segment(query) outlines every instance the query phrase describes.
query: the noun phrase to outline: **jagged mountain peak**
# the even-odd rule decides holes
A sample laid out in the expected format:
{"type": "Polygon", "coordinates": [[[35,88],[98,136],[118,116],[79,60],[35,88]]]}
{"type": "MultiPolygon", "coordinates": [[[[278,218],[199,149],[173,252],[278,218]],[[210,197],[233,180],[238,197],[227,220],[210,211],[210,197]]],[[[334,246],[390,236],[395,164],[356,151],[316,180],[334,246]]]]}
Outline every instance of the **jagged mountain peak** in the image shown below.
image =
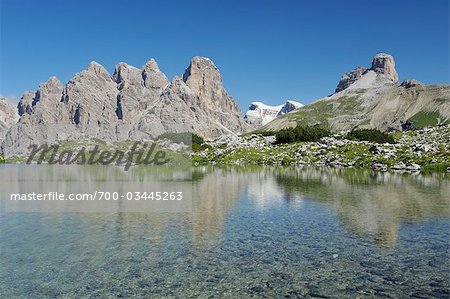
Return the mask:
{"type": "Polygon", "coordinates": [[[133,140],[148,140],[166,132],[194,132],[206,138],[216,137],[222,134],[232,132],[239,134],[252,129],[244,120],[238,106],[224,89],[219,71],[211,60],[203,57],[192,58],[183,78],[176,77],[170,82],[152,58],[139,69],[123,62],[117,64],[112,77],[98,62],[91,62],[86,70],[78,73],[64,86],[55,78],[51,78],[46,82],[41,84],[36,92],[24,93],[18,107],[21,116],[20,121],[9,128],[1,145],[2,150],[6,157],[25,153],[30,144],[50,143],[68,139],[76,139],[82,136],[89,136],[108,141],[133,140]]]}
{"type": "Polygon", "coordinates": [[[372,60],[371,67],[367,69],[361,66],[358,67],[353,70],[342,75],[335,90],[335,93],[340,92],[350,87],[354,89],[362,89],[389,84],[398,83],[398,75],[395,68],[395,62],[392,55],[384,53],[377,53],[372,60]]]}
{"type": "Polygon", "coordinates": [[[51,76],[46,82],[42,83],[41,84],[40,86],[49,88],[54,87],[58,87],[62,86],[62,84],[60,80],[55,76],[51,76]]]}
{"type": "Polygon", "coordinates": [[[371,70],[372,70],[378,73],[383,74],[389,78],[392,82],[397,83],[398,83],[398,75],[395,68],[395,62],[393,56],[389,54],[383,53],[379,53],[374,56],[372,63],[371,70]]]}
{"type": "Polygon", "coordinates": [[[139,69],[124,62],[118,62],[120,63],[116,64],[114,73],[112,78],[116,83],[120,83],[128,81],[129,83],[134,84],[139,84],[137,85],[143,84],[142,71],[139,69]]]}
{"type": "Polygon", "coordinates": [[[305,106],[301,103],[290,99],[291,100],[287,100],[280,110],[277,115],[277,117],[285,114],[295,110],[299,108],[305,106]]]}
{"type": "Polygon", "coordinates": [[[109,73],[106,69],[105,67],[104,67],[99,63],[95,61],[92,61],[88,66],[88,67],[87,71],[94,74],[99,76],[108,79],[111,77],[109,73]]]}
{"type": "Polygon", "coordinates": [[[51,76],[47,81],[40,84],[39,87],[38,92],[37,90],[35,101],[42,101],[40,100],[45,99],[50,95],[60,94],[63,88],[63,85],[59,79],[55,76],[51,76]]]}
{"type": "Polygon", "coordinates": [[[393,60],[393,56],[389,54],[381,52],[379,53],[377,53],[373,58],[373,60],[378,59],[388,59],[393,60]]]}
{"type": "Polygon", "coordinates": [[[156,73],[160,72],[160,68],[159,68],[158,64],[154,58],[151,58],[150,60],[146,62],[146,64],[141,68],[145,71],[151,73],[156,73]]]}
{"type": "Polygon", "coordinates": [[[213,67],[217,69],[217,68],[214,63],[210,58],[202,56],[194,56],[193,58],[192,56],[190,63],[192,64],[190,65],[195,64],[207,66],[213,67]]]}
{"type": "Polygon", "coordinates": [[[213,61],[206,57],[196,56],[191,59],[189,66],[186,69],[183,75],[183,79],[186,83],[193,75],[195,77],[196,75],[201,74],[208,74],[213,75],[221,80],[221,77],[218,69],[215,65],[213,61]]]}
{"type": "Polygon", "coordinates": [[[222,78],[219,70],[211,59],[204,57],[197,56],[192,58],[188,67],[183,74],[183,80],[187,85],[201,101],[204,108],[219,111],[226,111],[230,110],[234,113],[240,113],[241,111],[235,102],[228,94],[223,86],[222,78]]]}

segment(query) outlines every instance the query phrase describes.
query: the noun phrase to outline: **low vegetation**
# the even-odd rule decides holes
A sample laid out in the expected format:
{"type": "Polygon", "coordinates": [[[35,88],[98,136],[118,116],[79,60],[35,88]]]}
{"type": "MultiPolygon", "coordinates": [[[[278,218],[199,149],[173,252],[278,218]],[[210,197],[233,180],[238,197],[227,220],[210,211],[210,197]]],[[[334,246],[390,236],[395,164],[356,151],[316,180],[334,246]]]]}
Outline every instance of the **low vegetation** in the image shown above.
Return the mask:
{"type": "Polygon", "coordinates": [[[1,154],[0,157],[0,164],[6,163],[5,162],[5,160],[3,156],[1,154]]]}
{"type": "Polygon", "coordinates": [[[276,144],[297,142],[301,141],[306,142],[315,142],[320,140],[321,138],[326,137],[331,135],[331,132],[327,129],[317,126],[298,126],[294,128],[289,128],[281,130],[275,133],[276,140],[276,144]]]}
{"type": "Polygon", "coordinates": [[[346,139],[352,140],[363,141],[367,141],[381,144],[383,143],[387,143],[394,144],[395,142],[394,138],[390,135],[387,133],[374,129],[354,129],[345,136],[346,139]]]}
{"type": "Polygon", "coordinates": [[[158,136],[157,140],[167,139],[175,143],[179,143],[183,142],[186,145],[196,144],[200,145],[204,143],[204,139],[198,135],[194,133],[188,132],[183,132],[181,133],[164,133],[159,136],[158,136]]]}
{"type": "MultiPolygon", "coordinates": [[[[406,171],[410,169],[417,169],[417,164],[422,172],[448,172],[450,168],[450,125],[418,130],[385,133],[375,130],[355,130],[349,133],[338,133],[323,137],[316,141],[296,141],[283,143],[277,142],[273,136],[280,132],[275,132],[237,136],[224,136],[214,141],[204,142],[205,149],[194,153],[191,159],[194,165],[216,164],[221,165],[272,165],[296,165],[325,166],[343,168],[369,168],[385,170],[406,171]]],[[[299,133],[293,129],[281,131],[286,135],[299,133]]],[[[295,137],[287,137],[290,141],[301,139],[296,134],[295,137]]],[[[317,132],[308,128],[306,132],[317,132]]],[[[316,136],[302,139],[315,139],[316,136]]]]}
{"type": "Polygon", "coordinates": [[[444,98],[435,98],[434,101],[440,104],[444,104],[450,101],[448,100],[450,99],[444,98]]]}
{"type": "Polygon", "coordinates": [[[440,114],[437,112],[428,112],[420,111],[408,120],[411,122],[414,129],[421,129],[427,127],[432,127],[438,125],[439,121],[440,114]]]}
{"type": "MultiPolygon", "coordinates": [[[[317,142],[324,137],[328,137],[332,135],[331,131],[321,126],[300,126],[300,125],[294,128],[289,128],[274,132],[270,131],[264,131],[256,132],[257,135],[264,136],[275,136],[276,140],[276,144],[303,142],[317,142]]],[[[345,139],[359,141],[365,141],[383,144],[384,143],[389,143],[394,144],[395,140],[392,135],[375,129],[356,129],[341,137],[345,139]]],[[[249,134],[244,136],[250,136],[249,134]]]]}

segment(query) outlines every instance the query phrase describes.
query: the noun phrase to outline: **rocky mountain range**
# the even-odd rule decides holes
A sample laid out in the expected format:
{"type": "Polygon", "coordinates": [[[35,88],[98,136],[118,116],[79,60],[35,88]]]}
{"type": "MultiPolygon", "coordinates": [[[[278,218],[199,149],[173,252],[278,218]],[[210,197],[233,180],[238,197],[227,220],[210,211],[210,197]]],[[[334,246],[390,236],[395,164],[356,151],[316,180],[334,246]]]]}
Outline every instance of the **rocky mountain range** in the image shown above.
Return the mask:
{"type": "Polygon", "coordinates": [[[427,85],[415,80],[405,80],[401,83],[398,82],[398,75],[396,71],[394,59],[391,55],[380,53],[374,57],[370,68],[358,67],[342,76],[333,94],[315,101],[292,112],[275,119],[261,128],[262,131],[267,130],[271,131],[298,125],[318,125],[325,126],[334,131],[349,130],[356,128],[375,128],[383,131],[390,130],[400,130],[410,127],[422,127],[450,123],[450,85],[427,85]]]}
{"type": "Polygon", "coordinates": [[[268,123],[278,117],[285,114],[295,110],[303,106],[303,104],[293,100],[287,100],[284,104],[280,105],[272,106],[265,104],[261,102],[253,102],[249,105],[249,109],[246,113],[244,117],[245,121],[254,127],[259,127],[268,123]]]}
{"type": "MultiPolygon", "coordinates": [[[[167,132],[194,132],[203,137],[211,138],[230,133],[244,133],[252,128],[245,122],[239,107],[223,87],[222,78],[217,67],[210,59],[202,57],[194,57],[182,77],[174,77],[171,82],[159,68],[155,60],[151,59],[139,69],[124,63],[117,64],[112,77],[103,66],[96,62],[91,62],[87,69],[77,74],[64,85],[55,76],[40,85],[37,91],[25,92],[21,98],[18,107],[19,121],[1,120],[1,150],[6,157],[24,154],[31,144],[49,143],[86,136],[108,141],[135,140],[149,140],[167,132]]],[[[16,115],[8,110],[7,115],[16,115]]],[[[0,108],[2,111],[10,108],[0,108]]]]}
{"type": "Polygon", "coordinates": [[[426,85],[415,80],[406,80],[399,84],[394,59],[391,55],[380,53],[373,58],[370,68],[358,67],[342,76],[333,94],[317,100],[306,106],[291,100],[282,105],[270,106],[260,102],[252,102],[244,118],[238,106],[224,88],[219,70],[209,58],[194,57],[181,77],[176,76],[170,82],[153,58],[139,69],[122,62],[117,64],[112,76],[101,64],[92,61],[87,69],[77,74],[64,85],[55,77],[51,77],[36,90],[24,93],[16,108],[6,99],[0,99],[0,152],[7,157],[26,154],[30,145],[78,139],[85,136],[110,142],[129,140],[151,140],[166,132],[192,132],[209,139],[228,134],[240,134],[259,127],[261,131],[272,131],[298,125],[322,125],[336,131],[358,128],[376,128],[382,130],[400,130],[411,127],[422,127],[450,123],[450,86],[426,85]]]}

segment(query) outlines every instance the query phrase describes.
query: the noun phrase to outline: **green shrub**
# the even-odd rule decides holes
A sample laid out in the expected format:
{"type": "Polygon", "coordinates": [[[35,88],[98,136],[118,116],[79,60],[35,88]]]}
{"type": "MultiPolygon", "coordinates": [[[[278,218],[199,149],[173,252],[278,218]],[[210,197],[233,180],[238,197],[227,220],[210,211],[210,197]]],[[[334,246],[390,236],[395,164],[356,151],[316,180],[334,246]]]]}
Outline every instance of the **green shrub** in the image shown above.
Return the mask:
{"type": "Polygon", "coordinates": [[[362,141],[366,141],[378,143],[395,143],[395,141],[393,137],[386,133],[375,129],[354,129],[346,135],[346,139],[362,141]]]}
{"type": "Polygon", "coordinates": [[[262,136],[274,136],[276,133],[276,131],[260,131],[256,130],[256,131],[251,132],[244,135],[249,135],[254,134],[262,136]]]}
{"type": "Polygon", "coordinates": [[[450,165],[449,163],[429,163],[421,165],[422,167],[422,172],[428,173],[437,172],[446,172],[446,171],[450,165]]]}
{"type": "Polygon", "coordinates": [[[192,151],[195,152],[203,151],[204,150],[213,148],[211,146],[204,143],[202,144],[194,143],[192,146],[192,151]]]}
{"type": "Polygon", "coordinates": [[[192,134],[192,142],[193,146],[195,144],[200,145],[204,143],[204,139],[201,137],[195,134],[192,134]]]}
{"type": "MultiPolygon", "coordinates": [[[[208,159],[204,157],[194,155],[192,158],[192,164],[195,165],[204,165],[209,163],[208,159]]],[[[193,178],[194,180],[194,177],[193,178]]]]}
{"type": "Polygon", "coordinates": [[[331,136],[331,132],[329,130],[319,126],[296,126],[298,127],[285,129],[275,132],[276,143],[289,143],[302,141],[307,142],[312,142],[319,141],[323,137],[331,136]]]}
{"type": "Polygon", "coordinates": [[[1,164],[5,163],[5,159],[4,159],[3,155],[0,155],[0,164],[1,164]]]}

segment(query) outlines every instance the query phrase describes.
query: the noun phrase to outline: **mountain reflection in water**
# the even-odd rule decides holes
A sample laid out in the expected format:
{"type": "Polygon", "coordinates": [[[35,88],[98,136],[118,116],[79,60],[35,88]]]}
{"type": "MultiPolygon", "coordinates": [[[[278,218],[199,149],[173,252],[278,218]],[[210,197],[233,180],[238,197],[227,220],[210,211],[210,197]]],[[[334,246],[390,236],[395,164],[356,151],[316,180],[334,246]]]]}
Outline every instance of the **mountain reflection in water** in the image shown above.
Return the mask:
{"type": "Polygon", "coordinates": [[[118,297],[160,298],[165,297],[197,298],[202,296],[228,298],[267,297],[352,297],[364,296],[419,297],[448,297],[450,289],[448,278],[450,181],[447,174],[423,175],[406,175],[358,170],[288,167],[201,167],[185,170],[165,168],[157,169],[132,168],[129,172],[106,167],[9,166],[0,166],[2,180],[0,184],[2,232],[0,239],[2,266],[0,270],[0,294],[7,298],[65,297],[69,298],[118,297]],[[17,189],[23,192],[57,190],[63,192],[101,189],[108,181],[113,183],[111,187],[126,193],[128,187],[143,188],[168,185],[173,188],[184,188],[192,193],[192,209],[174,212],[123,212],[125,203],[118,202],[107,204],[105,212],[99,210],[76,212],[63,204],[59,210],[24,213],[20,211],[10,212],[4,209],[8,190],[17,189]]]}

